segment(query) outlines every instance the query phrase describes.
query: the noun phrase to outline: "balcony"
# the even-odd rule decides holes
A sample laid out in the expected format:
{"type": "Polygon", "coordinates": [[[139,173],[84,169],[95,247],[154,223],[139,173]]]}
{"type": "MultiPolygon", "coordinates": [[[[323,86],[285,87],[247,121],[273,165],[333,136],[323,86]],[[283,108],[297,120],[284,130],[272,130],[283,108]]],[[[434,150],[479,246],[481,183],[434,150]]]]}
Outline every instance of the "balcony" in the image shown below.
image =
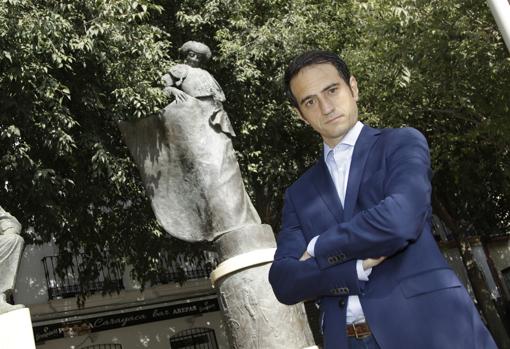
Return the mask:
{"type": "MultiPolygon", "coordinates": [[[[97,275],[95,280],[84,283],[80,282],[81,269],[79,267],[82,263],[82,256],[77,256],[73,257],[73,264],[64,271],[58,270],[57,260],[57,256],[53,255],[42,258],[49,300],[68,298],[84,293],[92,293],[102,292],[108,290],[121,290],[125,289],[123,281],[124,268],[120,264],[104,265],[95,265],[91,266],[97,275]]],[[[153,285],[176,282],[181,284],[188,280],[208,278],[211,272],[217,265],[217,258],[215,254],[210,252],[204,251],[201,256],[188,257],[183,254],[171,257],[164,253],[160,254],[155,263],[157,267],[153,278],[153,285]]]]}
{"type": "Polygon", "coordinates": [[[49,300],[73,297],[79,294],[87,292],[92,293],[101,292],[108,289],[114,289],[119,290],[124,288],[122,280],[123,270],[119,264],[111,266],[93,266],[97,275],[95,280],[84,283],[80,282],[81,271],[79,267],[82,260],[81,256],[74,256],[72,265],[63,271],[57,272],[57,255],[43,257],[42,260],[48,293],[49,300]]]}
{"type": "Polygon", "coordinates": [[[177,256],[171,257],[164,253],[160,254],[158,262],[160,271],[156,277],[156,284],[165,284],[173,282],[183,283],[184,281],[204,278],[208,278],[218,263],[216,254],[207,251],[203,251],[202,255],[191,257],[181,254],[177,256]]]}

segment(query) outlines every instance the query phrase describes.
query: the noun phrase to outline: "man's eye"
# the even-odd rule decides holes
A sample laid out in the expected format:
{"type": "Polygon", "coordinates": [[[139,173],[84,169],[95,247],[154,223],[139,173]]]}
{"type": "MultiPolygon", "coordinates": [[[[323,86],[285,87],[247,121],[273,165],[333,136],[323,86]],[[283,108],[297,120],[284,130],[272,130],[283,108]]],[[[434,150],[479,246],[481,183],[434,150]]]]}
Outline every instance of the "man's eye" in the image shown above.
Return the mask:
{"type": "Polygon", "coordinates": [[[336,91],[339,89],[336,87],[332,87],[334,88],[331,88],[328,90],[329,94],[333,94],[337,92],[336,91]]]}
{"type": "Polygon", "coordinates": [[[306,101],[305,102],[305,106],[309,107],[314,105],[315,104],[315,100],[311,99],[310,99],[306,101]]]}

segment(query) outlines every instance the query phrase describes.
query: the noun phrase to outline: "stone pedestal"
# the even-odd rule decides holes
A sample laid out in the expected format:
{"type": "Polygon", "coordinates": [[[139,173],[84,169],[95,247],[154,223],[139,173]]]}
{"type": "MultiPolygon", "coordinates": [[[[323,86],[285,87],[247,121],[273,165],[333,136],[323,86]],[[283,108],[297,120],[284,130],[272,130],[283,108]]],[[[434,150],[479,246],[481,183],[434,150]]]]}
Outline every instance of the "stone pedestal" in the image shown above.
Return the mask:
{"type": "Polygon", "coordinates": [[[275,297],[268,280],[268,273],[276,245],[271,227],[267,225],[250,225],[223,235],[213,242],[219,255],[220,263],[211,276],[213,284],[218,290],[231,344],[236,349],[292,349],[315,348],[312,335],[307,320],[303,304],[288,306],[279,303],[275,297]]]}
{"type": "Polygon", "coordinates": [[[0,348],[5,349],[36,349],[35,345],[29,309],[27,308],[23,308],[5,313],[0,315],[0,348]]]}

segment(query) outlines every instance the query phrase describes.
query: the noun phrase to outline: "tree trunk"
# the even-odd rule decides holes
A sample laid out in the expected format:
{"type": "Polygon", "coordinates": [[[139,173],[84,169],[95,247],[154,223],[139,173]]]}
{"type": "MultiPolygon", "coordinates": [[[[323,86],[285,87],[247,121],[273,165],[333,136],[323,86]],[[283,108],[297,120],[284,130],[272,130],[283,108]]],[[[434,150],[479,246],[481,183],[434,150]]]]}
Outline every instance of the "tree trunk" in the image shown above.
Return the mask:
{"type": "Polygon", "coordinates": [[[473,256],[471,244],[464,234],[467,229],[452,217],[446,208],[438,198],[434,195],[433,197],[434,211],[450,230],[458,244],[461,257],[467,271],[468,277],[472,286],[477,305],[485,320],[488,328],[492,334],[499,348],[504,349],[510,349],[510,338],[502,319],[495,306],[495,304],[491,297],[491,293],[487,286],[484,276],[477,264],[473,256]]]}

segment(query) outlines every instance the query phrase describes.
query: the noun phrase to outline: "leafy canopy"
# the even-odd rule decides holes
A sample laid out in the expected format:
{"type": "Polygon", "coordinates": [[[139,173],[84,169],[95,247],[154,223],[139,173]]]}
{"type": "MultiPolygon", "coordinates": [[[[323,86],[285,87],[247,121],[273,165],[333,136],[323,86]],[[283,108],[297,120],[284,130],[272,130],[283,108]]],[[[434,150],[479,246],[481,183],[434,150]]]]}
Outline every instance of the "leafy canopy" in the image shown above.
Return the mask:
{"type": "Polygon", "coordinates": [[[120,120],[146,117],[156,112],[168,102],[160,90],[159,79],[178,56],[175,49],[190,38],[210,45],[214,57],[208,68],[226,92],[225,107],[239,137],[233,140],[248,189],[263,220],[278,228],[283,192],[320,154],[320,139],[296,117],[282,92],[281,77],[288,61],[303,50],[314,48],[330,49],[342,55],[359,81],[361,97],[360,108],[362,121],[374,126],[413,126],[425,133],[430,143],[434,173],[434,194],[458,220],[470,222],[473,233],[488,234],[508,232],[510,221],[509,144],[510,60],[488,7],[482,1],[404,0],[375,1],[235,0],[132,1],[80,0],[7,0],[0,2],[0,141],[1,205],[18,217],[28,229],[25,238],[38,243],[54,239],[61,249],[63,263],[79,252],[86,256],[85,263],[108,263],[112,261],[133,264],[139,278],[146,281],[157,275],[160,251],[196,250],[196,247],[166,238],[154,218],[135,167],[121,138],[116,124],[120,120]]]}

